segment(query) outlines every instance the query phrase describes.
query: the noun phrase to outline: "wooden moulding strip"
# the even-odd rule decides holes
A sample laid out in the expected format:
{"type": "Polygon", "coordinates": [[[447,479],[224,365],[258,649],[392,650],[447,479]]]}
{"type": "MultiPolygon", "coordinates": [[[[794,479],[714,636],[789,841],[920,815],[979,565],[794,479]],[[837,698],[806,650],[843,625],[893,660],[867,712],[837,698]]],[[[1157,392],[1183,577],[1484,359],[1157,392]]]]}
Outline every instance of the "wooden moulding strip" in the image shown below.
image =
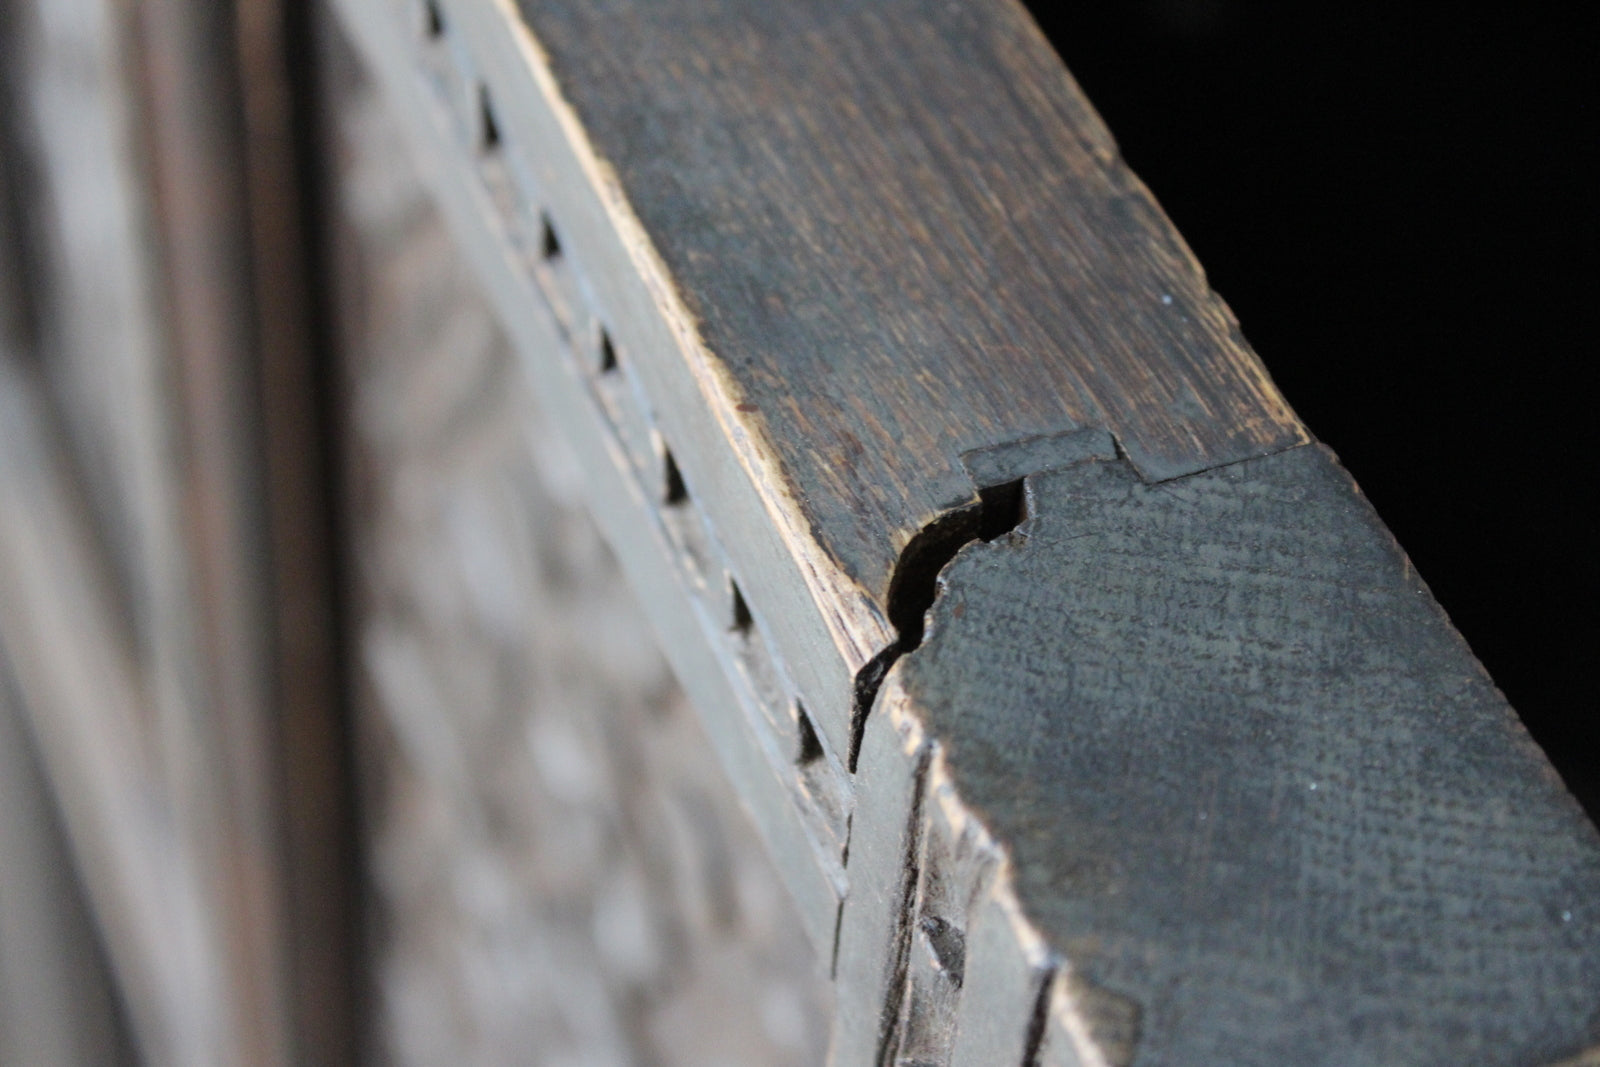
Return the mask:
{"type": "Polygon", "coordinates": [[[852,680],[859,669],[895,638],[879,604],[828,555],[797,495],[804,491],[780,475],[784,462],[724,359],[706,348],[699,323],[684,305],[682,290],[664,265],[612,167],[598,152],[551,69],[548,58],[512,2],[497,0],[491,5],[439,4],[462,41],[462,53],[503,114],[508,152],[525,145],[524,170],[564,234],[564,255],[581,276],[582,296],[627,351],[654,415],[669,437],[700,504],[742,576],[751,605],[768,620],[783,661],[833,751],[847,752],[852,680]]]}
{"type": "MultiPolygon", "coordinates": [[[[609,225],[583,211],[588,189],[540,183],[538,199],[524,196],[510,228],[494,183],[506,177],[527,181],[531,165],[518,146],[541,144],[525,134],[535,117],[500,102],[517,96],[499,92],[492,65],[470,62],[457,37],[430,43],[423,34],[423,7],[351,0],[338,6],[358,48],[390,96],[410,119],[404,127],[419,149],[419,162],[470,262],[477,268],[546,411],[568,439],[590,478],[590,507],[654,624],[677,674],[703,717],[719,760],[746,801],[825,966],[844,890],[843,842],[830,843],[808,813],[798,754],[766,725],[773,719],[741,658],[751,638],[731,621],[726,579],[734,574],[754,627],[777,626],[784,614],[760,598],[764,569],[740,563],[726,536],[703,526],[702,448],[686,434],[669,439],[687,485],[687,502],[662,491],[660,441],[645,424],[662,409],[641,403],[626,381],[639,368],[636,318],[597,314],[596,273],[585,269],[585,251],[609,225]],[[483,167],[480,83],[489,86],[502,168],[483,167]],[[559,255],[544,262],[546,219],[556,228],[559,255]],[[700,543],[698,562],[684,538],[693,535],[700,543]],[[601,356],[602,322],[611,359],[601,356]]],[[[786,673],[789,659],[773,657],[785,717],[810,704],[808,692],[786,673]]],[[[472,18],[467,6],[441,8],[450,33],[461,34],[472,18]]],[[[830,747],[824,759],[843,775],[841,753],[830,747]]],[[[771,531],[764,519],[750,529],[771,531]]]]}

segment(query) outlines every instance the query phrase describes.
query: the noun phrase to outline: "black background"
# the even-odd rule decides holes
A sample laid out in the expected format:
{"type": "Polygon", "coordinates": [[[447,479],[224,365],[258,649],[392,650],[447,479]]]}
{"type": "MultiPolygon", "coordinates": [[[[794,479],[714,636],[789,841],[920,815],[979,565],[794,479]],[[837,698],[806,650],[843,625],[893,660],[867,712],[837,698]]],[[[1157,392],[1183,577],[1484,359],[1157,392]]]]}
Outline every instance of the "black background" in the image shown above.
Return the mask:
{"type": "Polygon", "coordinates": [[[1186,238],[1281,388],[1314,433],[1338,451],[1455,622],[1590,813],[1600,818],[1600,704],[1597,700],[1597,466],[1594,447],[1597,272],[1597,36],[1586,4],[1502,7],[1407,3],[1316,5],[1208,0],[1141,0],[1120,4],[1052,4],[1039,0],[1029,6],[1139,172],[1186,238]]]}

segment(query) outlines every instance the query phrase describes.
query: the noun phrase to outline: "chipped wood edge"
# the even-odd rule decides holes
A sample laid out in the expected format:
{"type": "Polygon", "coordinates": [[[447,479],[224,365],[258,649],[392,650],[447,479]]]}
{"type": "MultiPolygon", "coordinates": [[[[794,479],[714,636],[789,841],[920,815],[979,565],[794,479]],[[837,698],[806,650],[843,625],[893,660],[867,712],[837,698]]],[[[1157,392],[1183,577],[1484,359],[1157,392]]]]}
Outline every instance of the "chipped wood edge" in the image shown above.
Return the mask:
{"type": "MultiPolygon", "coordinates": [[[[912,809],[939,820],[953,837],[970,839],[988,859],[974,884],[967,944],[985,919],[998,918],[1017,953],[1016,964],[1035,974],[1039,987],[1020,1002],[997,1002],[988,989],[963,984],[959,1009],[963,1024],[956,1032],[952,1063],[976,1066],[989,1063],[1061,1064],[1065,1067],[1129,1067],[1137,1048],[1137,1034],[1126,1040],[1101,1022],[1106,1012],[1096,993],[1078,981],[1069,959],[1061,955],[1028,917],[1015,889],[1014,864],[1009,847],[989,829],[983,815],[964,800],[949,769],[947,749],[930,734],[902,682],[902,671],[897,667],[886,677],[876,714],[898,739],[899,755],[911,764],[925,751],[925,769],[912,809]],[[972,1041],[964,1035],[996,1014],[1005,1016],[1010,1029],[972,1041]]],[[[916,869],[919,843],[913,839],[903,860],[914,879],[924,878],[931,872],[916,869]]],[[[832,1063],[866,1062],[861,1048],[835,1048],[832,1063]]],[[[893,1000],[905,994],[892,980],[877,993],[893,1000]]],[[[901,939],[911,936],[910,914],[897,917],[901,939]]],[[[1027,982],[1005,982],[1005,976],[988,975],[998,987],[1027,982]]],[[[841,1003],[865,990],[840,990],[841,1003]]],[[[892,1058],[892,1048],[881,1047],[877,1055],[892,1058]]],[[[885,1035],[879,1039],[891,1041],[898,1035],[885,1035]]]]}

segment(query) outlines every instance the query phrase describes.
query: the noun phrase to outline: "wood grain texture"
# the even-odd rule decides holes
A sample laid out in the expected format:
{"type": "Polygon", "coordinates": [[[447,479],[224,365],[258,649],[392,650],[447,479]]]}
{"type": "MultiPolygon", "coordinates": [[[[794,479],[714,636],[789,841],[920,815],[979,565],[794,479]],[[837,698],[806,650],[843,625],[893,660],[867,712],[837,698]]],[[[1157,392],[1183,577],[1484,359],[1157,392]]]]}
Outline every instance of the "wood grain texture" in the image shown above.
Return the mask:
{"type": "Polygon", "coordinates": [[[340,8],[416,134],[438,195],[552,421],[574,443],[594,511],[790,888],[818,955],[834,950],[836,1063],[1527,1062],[1572,1055],[1594,1039],[1597,980],[1593,919],[1579,914],[1596,893],[1596,836],[1351,484],[1288,413],[1199,272],[1019,8],[1008,3],[851,5],[466,3],[341,0],[340,8]],[[843,738],[851,701],[876,692],[869,668],[909,652],[859,731],[843,738]],[[837,772],[839,805],[817,803],[812,772],[837,772]],[[744,652],[760,643],[772,654],[753,672],[744,652]],[[924,604],[936,623],[918,650],[924,604]],[[1005,537],[1024,498],[1031,518],[1005,537]]]}
{"type": "Polygon", "coordinates": [[[927,641],[898,665],[887,686],[942,744],[958,792],[1012,852],[1018,899],[1078,981],[1137,1011],[1136,1064],[1540,1063],[1575,1054],[1600,1036],[1600,839],[1346,474],[1323,448],[1307,447],[1152,487],[1122,463],[1097,462],[1029,479],[1031,517],[1004,539],[965,548],[943,575],[927,641]]]}
{"type": "Polygon", "coordinates": [[[841,713],[828,722],[847,724],[852,680],[831,643],[795,646],[782,629],[796,620],[815,624],[823,611],[841,612],[838,601],[811,602],[803,585],[788,586],[794,600],[773,600],[773,576],[794,577],[796,560],[758,501],[730,509],[739,522],[708,523],[721,481],[753,495],[717,422],[708,419],[690,380],[644,376],[667,362],[675,342],[649,333],[659,323],[645,293],[644,314],[608,315],[606,309],[627,309],[641,278],[626,259],[601,256],[617,237],[606,214],[584,198],[594,194],[543,97],[524,100],[507,89],[532,74],[489,10],[471,5],[446,9],[444,39],[411,37],[391,12],[361,0],[341,5],[364,55],[397,102],[443,213],[486,286],[539,405],[582,463],[588,506],[627,574],[678,676],[706,722],[710,742],[757,824],[819,956],[828,958],[845,886],[843,864],[849,787],[835,741],[812,738],[825,749],[822,759],[808,759],[799,720],[819,708],[814,692],[833,697],[841,713]],[[518,257],[517,231],[542,216],[558,220],[562,251],[531,266],[518,257]],[[490,180],[533,164],[552,168],[558,181],[540,187],[544,199],[499,199],[490,180]],[[666,442],[694,476],[690,498],[667,504],[662,491],[666,442]],[[493,88],[501,134],[495,153],[486,157],[477,139],[481,84],[493,88]],[[798,689],[783,666],[834,667],[832,689],[798,689]],[[733,625],[729,582],[736,580],[744,595],[748,625],[733,625]],[[598,358],[602,323],[618,345],[611,370],[598,358]],[[703,480],[719,461],[732,472],[726,479],[703,480]],[[814,654],[796,659],[796,646],[814,654]]]}
{"type": "Polygon", "coordinates": [[[1142,185],[1118,159],[1111,139],[1020,4],[891,0],[872,4],[624,1],[583,4],[522,0],[521,9],[601,159],[610,166],[726,377],[735,417],[769,440],[820,549],[883,605],[900,549],[938,514],[976,499],[957,457],[970,449],[1090,426],[1112,430],[1141,474],[1158,480],[1298,444],[1306,437],[1189,253],[1142,185]]]}

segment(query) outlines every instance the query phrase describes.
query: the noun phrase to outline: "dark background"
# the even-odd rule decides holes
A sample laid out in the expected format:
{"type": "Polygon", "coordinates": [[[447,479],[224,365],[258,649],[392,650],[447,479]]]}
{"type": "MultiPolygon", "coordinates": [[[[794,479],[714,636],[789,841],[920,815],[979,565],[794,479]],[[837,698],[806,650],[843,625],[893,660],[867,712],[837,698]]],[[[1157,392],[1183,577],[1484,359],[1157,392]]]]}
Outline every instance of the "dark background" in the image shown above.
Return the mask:
{"type": "Polygon", "coordinates": [[[1597,467],[1594,444],[1597,283],[1597,80],[1600,43],[1587,4],[1503,7],[1407,3],[1315,5],[1214,0],[1139,0],[1118,4],[1053,4],[1039,0],[1029,6],[1114,134],[1124,154],[1183,233],[1283,391],[1314,433],[1336,450],[1409,553],[1419,571],[1592,816],[1600,818],[1600,710],[1597,706],[1597,467]]]}

